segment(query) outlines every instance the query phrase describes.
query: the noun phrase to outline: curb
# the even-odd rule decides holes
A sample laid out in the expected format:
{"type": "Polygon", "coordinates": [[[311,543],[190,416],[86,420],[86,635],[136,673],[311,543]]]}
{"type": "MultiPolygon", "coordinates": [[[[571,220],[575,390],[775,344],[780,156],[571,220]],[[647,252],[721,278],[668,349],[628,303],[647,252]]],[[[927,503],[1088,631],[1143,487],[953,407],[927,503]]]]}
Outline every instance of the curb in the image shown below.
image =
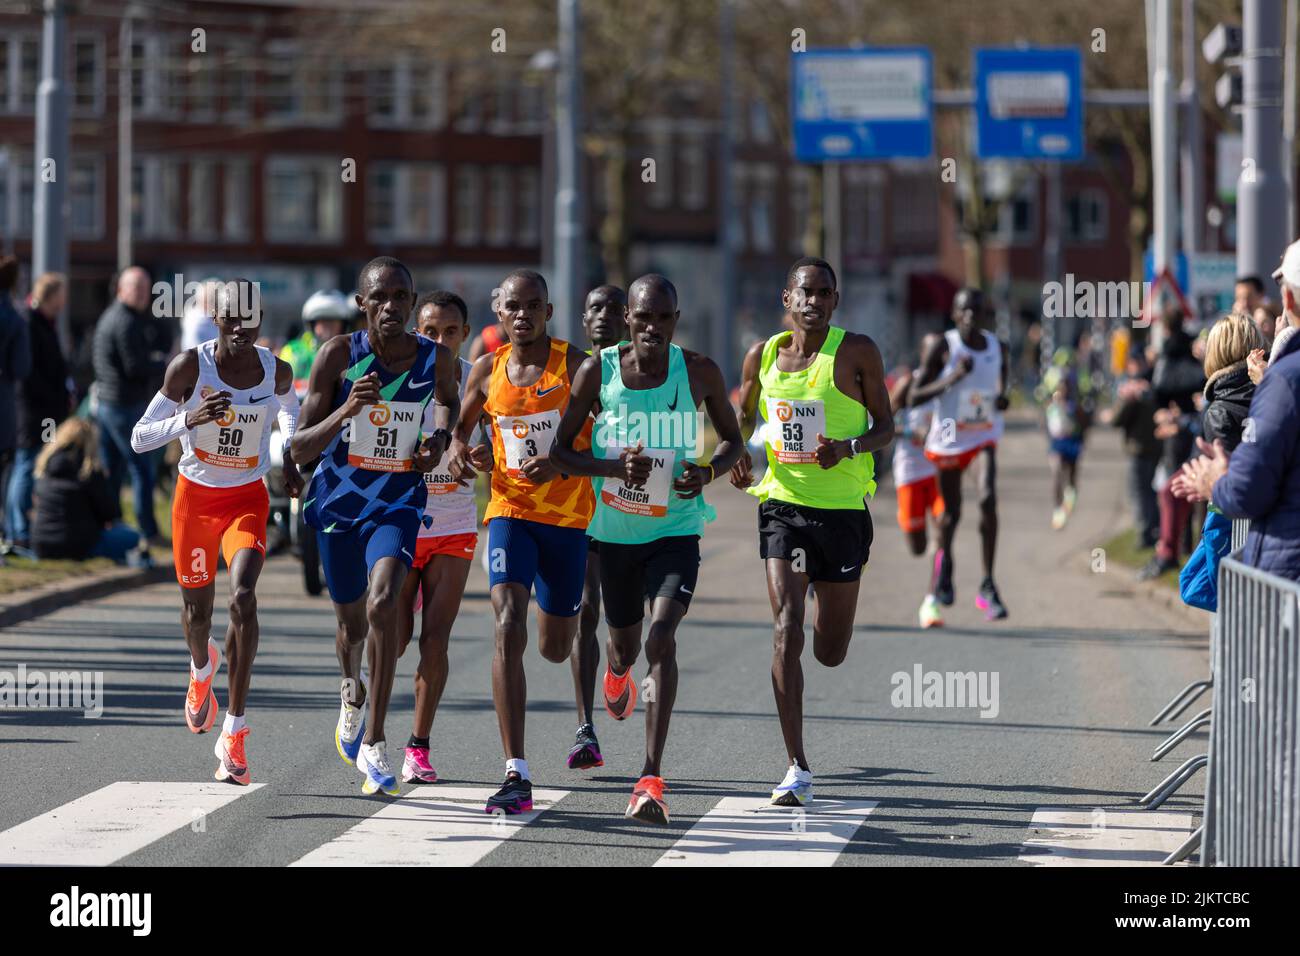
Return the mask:
{"type": "Polygon", "coordinates": [[[77,578],[33,591],[0,596],[0,628],[6,628],[76,603],[97,599],[117,592],[168,581],[174,577],[174,568],[162,565],[146,569],[117,569],[87,578],[77,578]]]}

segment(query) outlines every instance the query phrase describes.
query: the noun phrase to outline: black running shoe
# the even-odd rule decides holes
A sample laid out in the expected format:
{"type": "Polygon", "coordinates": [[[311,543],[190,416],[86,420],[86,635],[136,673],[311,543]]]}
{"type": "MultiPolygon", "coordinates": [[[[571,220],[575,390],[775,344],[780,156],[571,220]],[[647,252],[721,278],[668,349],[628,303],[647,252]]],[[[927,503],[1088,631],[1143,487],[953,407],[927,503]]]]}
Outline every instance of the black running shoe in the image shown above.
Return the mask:
{"type": "Polygon", "coordinates": [[[955,593],[952,581],[953,568],[951,559],[941,548],[936,554],[935,560],[938,573],[934,590],[934,596],[939,603],[945,606],[951,606],[955,600],[955,593]]]}
{"type": "Polygon", "coordinates": [[[517,772],[507,773],[503,786],[487,800],[485,810],[489,814],[500,813],[515,815],[533,810],[531,781],[523,779],[517,772]]]}
{"type": "Polygon", "coordinates": [[[981,585],[975,600],[976,606],[984,612],[986,620],[990,621],[1008,618],[1008,611],[1002,603],[996,587],[991,578],[986,578],[981,585]]]}
{"type": "Polygon", "coordinates": [[[588,769],[603,766],[603,759],[593,725],[587,722],[579,727],[575,737],[575,744],[568,753],[567,762],[569,769],[588,769]]]}

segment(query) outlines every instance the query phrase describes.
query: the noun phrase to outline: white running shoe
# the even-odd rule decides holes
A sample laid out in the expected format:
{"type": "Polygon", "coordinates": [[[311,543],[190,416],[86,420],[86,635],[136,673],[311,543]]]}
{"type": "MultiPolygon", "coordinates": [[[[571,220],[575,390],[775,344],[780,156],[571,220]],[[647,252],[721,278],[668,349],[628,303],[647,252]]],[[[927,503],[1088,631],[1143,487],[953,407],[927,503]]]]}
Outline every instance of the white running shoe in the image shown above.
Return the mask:
{"type": "Polygon", "coordinates": [[[362,687],[366,692],[360,706],[353,706],[348,699],[348,684],[346,680],[342,683],[340,693],[341,705],[335,733],[336,749],[345,763],[352,765],[356,762],[364,733],[366,720],[365,713],[368,706],[368,684],[363,672],[361,679],[362,687]]]}
{"type": "Polygon", "coordinates": [[[813,800],[812,779],[811,771],[801,770],[796,763],[792,763],[781,783],[772,791],[771,804],[775,806],[790,807],[804,806],[813,800]]]}
{"type": "Polygon", "coordinates": [[[932,628],[944,626],[941,606],[933,594],[927,594],[919,610],[919,621],[922,628],[932,628]]]}
{"type": "Polygon", "coordinates": [[[372,745],[361,744],[355,766],[366,776],[362,789],[363,794],[373,794],[380,790],[391,796],[400,795],[400,789],[389,764],[384,741],[377,741],[372,745]]]}

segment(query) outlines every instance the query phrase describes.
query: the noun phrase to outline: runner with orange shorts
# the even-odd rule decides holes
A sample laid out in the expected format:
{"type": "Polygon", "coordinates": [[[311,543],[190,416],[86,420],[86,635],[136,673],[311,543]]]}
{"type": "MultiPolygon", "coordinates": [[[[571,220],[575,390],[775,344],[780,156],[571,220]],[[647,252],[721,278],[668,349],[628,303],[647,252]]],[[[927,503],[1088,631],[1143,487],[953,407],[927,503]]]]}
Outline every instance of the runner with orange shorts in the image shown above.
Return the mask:
{"type": "Polygon", "coordinates": [[[221,734],[215,743],[216,779],[246,786],[251,778],[245,749],[249,732],[245,717],[245,705],[259,634],[255,588],[264,563],[269,500],[263,479],[270,466],[271,417],[276,414],[285,446],[284,479],[289,495],[298,496],[304,484],[286,448],[296,426],[298,408],[291,367],[255,343],[262,318],[253,285],[243,279],[220,287],[216,312],[217,338],[178,355],[167,368],[163,385],[132,432],[132,447],[138,454],[157,449],[178,437],[183,448],[172,512],[173,555],[183,599],[182,626],[191,657],[190,678],[183,712],[188,728],[202,734],[213,727],[219,706],[212,684],[221,656],[210,634],[219,556],[224,558],[230,571],[231,591],[225,653],[229,666],[229,700],[221,734]]]}
{"type": "MultiPolygon", "coordinates": [[[[415,612],[422,610],[412,734],[406,745],[401,777],[407,783],[435,783],[438,777],[429,757],[431,728],[449,671],[448,650],[451,628],[457,616],[477,543],[477,511],[473,480],[451,478],[446,457],[424,476],[428,493],[411,572],[404,580],[399,601],[399,657],[413,637],[415,612]]],[[[455,357],[471,332],[465,303],[457,294],[440,290],[420,296],[415,308],[415,332],[446,347],[455,357]]],[[[490,471],[492,463],[491,449],[484,432],[480,432],[481,442],[470,450],[474,467],[490,471]]],[[[471,365],[458,358],[457,372],[462,399],[471,365]]],[[[424,429],[428,433],[434,429],[432,404],[426,407],[424,429]]]]}

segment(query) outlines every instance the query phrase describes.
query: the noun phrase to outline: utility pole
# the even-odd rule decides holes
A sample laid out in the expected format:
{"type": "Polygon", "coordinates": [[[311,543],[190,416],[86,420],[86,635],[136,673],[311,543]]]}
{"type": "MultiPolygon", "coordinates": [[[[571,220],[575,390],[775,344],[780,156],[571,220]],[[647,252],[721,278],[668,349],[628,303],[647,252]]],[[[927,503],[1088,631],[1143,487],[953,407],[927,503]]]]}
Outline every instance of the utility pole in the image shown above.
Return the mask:
{"type": "MultiPolygon", "coordinates": [[[[66,77],[66,19],[65,0],[44,0],[44,15],[41,63],[42,76],[37,93],[34,165],[32,269],[34,277],[49,272],[68,273],[68,209],[66,183],[71,174],[66,77]]],[[[58,318],[59,334],[65,348],[72,343],[65,310],[58,318]]]]}
{"type": "Polygon", "coordinates": [[[132,61],[134,6],[129,5],[120,24],[118,64],[118,130],[117,269],[119,274],[133,263],[133,223],[132,219],[133,179],[133,65],[132,61]]]}
{"type": "Polygon", "coordinates": [[[1238,224],[1237,271],[1239,275],[1268,275],[1275,269],[1280,256],[1289,239],[1287,206],[1290,200],[1282,167],[1282,51],[1280,45],[1282,22],[1281,0],[1244,0],[1243,45],[1243,167],[1238,186],[1238,224]]]}
{"type": "Polygon", "coordinates": [[[823,208],[823,257],[832,265],[842,283],[845,272],[842,261],[842,209],[841,166],[838,162],[830,161],[822,164],[823,208]]]}
{"type": "Polygon", "coordinates": [[[735,279],[734,193],[732,181],[734,106],[734,0],[720,0],[720,91],[722,96],[717,171],[718,183],[715,194],[718,198],[718,244],[720,292],[719,301],[719,315],[715,334],[707,337],[712,355],[722,371],[725,383],[730,386],[736,376],[734,321],[736,306],[735,279]]]}
{"type": "Polygon", "coordinates": [[[555,256],[554,335],[568,341],[574,341],[581,306],[585,274],[583,249],[585,237],[581,184],[581,157],[579,143],[582,111],[581,90],[582,73],[579,0],[558,0],[558,25],[560,60],[557,76],[556,142],[557,148],[555,214],[555,256]]]}
{"type": "Polygon", "coordinates": [[[1203,165],[1204,150],[1200,118],[1199,99],[1196,77],[1197,47],[1195,32],[1195,0],[1182,0],[1182,80],[1179,98],[1184,106],[1184,136],[1181,146],[1181,228],[1183,251],[1189,254],[1201,251],[1205,209],[1203,165]]]}
{"type": "Polygon", "coordinates": [[[1154,12],[1154,49],[1149,52],[1154,61],[1150,91],[1152,138],[1154,227],[1153,244],[1154,271],[1157,276],[1167,268],[1172,269],[1176,251],[1176,238],[1174,230],[1177,196],[1177,127],[1172,66],[1172,0],[1154,0],[1148,6],[1148,14],[1154,12]]]}
{"type": "Polygon", "coordinates": [[[1287,194],[1287,232],[1288,242],[1296,236],[1295,147],[1297,116],[1297,30],[1300,26],[1297,19],[1300,14],[1300,0],[1287,0],[1285,27],[1283,150],[1282,162],[1287,194]]]}

